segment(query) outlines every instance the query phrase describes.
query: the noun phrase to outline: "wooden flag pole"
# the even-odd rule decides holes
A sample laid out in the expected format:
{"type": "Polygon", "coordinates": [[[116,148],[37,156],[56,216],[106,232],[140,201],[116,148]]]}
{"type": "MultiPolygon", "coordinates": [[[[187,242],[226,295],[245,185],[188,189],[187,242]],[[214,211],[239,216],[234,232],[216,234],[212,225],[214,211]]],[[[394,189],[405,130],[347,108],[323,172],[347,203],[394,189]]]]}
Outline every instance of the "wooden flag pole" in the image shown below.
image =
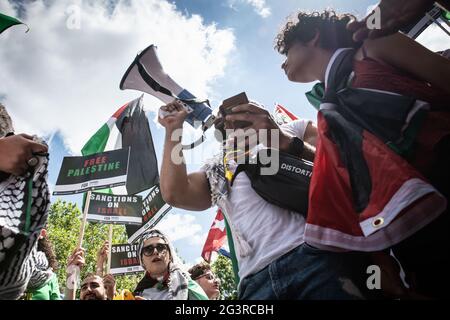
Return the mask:
{"type": "MultiPolygon", "coordinates": [[[[80,229],[77,246],[77,249],[81,249],[83,241],[86,223],[87,221],[87,215],[90,203],[91,195],[92,191],[88,191],[86,197],[85,205],[84,206],[83,217],[81,222],[80,229]]],[[[71,296],[71,300],[75,300],[76,296],[77,286],[77,280],[79,279],[76,279],[73,284],[73,288],[71,292],[70,291],[71,296]]],[[[81,269],[79,273],[80,275],[81,273],[81,269]]]]}
{"type": "Polygon", "coordinates": [[[110,224],[109,227],[109,239],[108,237],[109,245],[108,256],[108,260],[106,268],[106,274],[108,274],[110,273],[111,261],[111,257],[113,233],[113,224],[110,224]]]}
{"type": "Polygon", "coordinates": [[[83,214],[83,218],[81,223],[79,236],[78,240],[78,244],[77,248],[81,250],[82,246],[85,230],[85,226],[87,221],[87,216],[90,203],[91,193],[93,192],[89,191],[88,190],[86,197],[86,199],[83,214]]]}

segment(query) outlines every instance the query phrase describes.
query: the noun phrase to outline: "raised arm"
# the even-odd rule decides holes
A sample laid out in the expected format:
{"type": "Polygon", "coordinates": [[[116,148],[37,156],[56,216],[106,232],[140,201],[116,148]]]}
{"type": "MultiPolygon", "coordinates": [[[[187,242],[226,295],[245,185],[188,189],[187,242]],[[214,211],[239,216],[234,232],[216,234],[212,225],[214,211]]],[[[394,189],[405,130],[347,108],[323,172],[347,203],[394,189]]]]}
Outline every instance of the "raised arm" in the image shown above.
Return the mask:
{"type": "Polygon", "coordinates": [[[69,256],[67,264],[66,273],[65,300],[74,300],[77,292],[74,292],[73,287],[75,283],[78,279],[81,270],[85,264],[85,250],[81,248],[76,248],[70,256],[69,256]]]}
{"type": "Polygon", "coordinates": [[[164,146],[163,159],[161,171],[160,184],[162,196],[165,201],[172,206],[188,210],[201,211],[208,209],[211,205],[211,199],[206,174],[202,172],[187,174],[187,172],[181,146],[182,128],[184,119],[186,118],[187,114],[180,102],[175,101],[161,108],[164,111],[171,113],[163,118],[159,117],[159,121],[166,129],[165,142],[164,146]]]}
{"type": "Polygon", "coordinates": [[[109,241],[105,241],[101,248],[99,250],[97,254],[96,269],[96,275],[103,277],[104,265],[107,260],[108,255],[109,251],[109,241]]]}
{"type": "Polygon", "coordinates": [[[420,79],[425,81],[449,94],[450,94],[450,60],[429,50],[415,41],[400,33],[397,33],[393,35],[373,40],[365,40],[364,46],[369,56],[374,59],[385,62],[392,66],[405,71],[415,76],[420,79]]]}
{"type": "MultiPolygon", "coordinates": [[[[368,26],[367,21],[372,18],[373,12],[369,14],[366,18],[360,21],[354,21],[348,24],[348,29],[354,32],[353,38],[357,42],[362,41],[368,37],[372,39],[390,35],[418,20],[419,18],[423,17],[435,0],[381,0],[377,7],[379,8],[380,18],[380,29],[369,29],[368,26]]],[[[450,10],[450,0],[438,0],[437,3],[449,10],[450,10]]]]}

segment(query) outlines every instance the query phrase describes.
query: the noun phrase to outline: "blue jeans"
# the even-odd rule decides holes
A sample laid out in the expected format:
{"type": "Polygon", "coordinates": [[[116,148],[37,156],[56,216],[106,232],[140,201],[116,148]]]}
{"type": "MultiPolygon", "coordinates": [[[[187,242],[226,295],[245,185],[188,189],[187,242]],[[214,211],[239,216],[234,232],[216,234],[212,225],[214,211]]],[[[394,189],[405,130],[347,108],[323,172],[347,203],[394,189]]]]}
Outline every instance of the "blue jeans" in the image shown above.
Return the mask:
{"type": "Polygon", "coordinates": [[[239,294],[239,299],[244,300],[357,300],[367,298],[366,280],[369,276],[366,271],[371,262],[366,255],[361,253],[337,253],[320,250],[307,244],[302,244],[271,263],[265,268],[257,273],[242,279],[239,294]]]}

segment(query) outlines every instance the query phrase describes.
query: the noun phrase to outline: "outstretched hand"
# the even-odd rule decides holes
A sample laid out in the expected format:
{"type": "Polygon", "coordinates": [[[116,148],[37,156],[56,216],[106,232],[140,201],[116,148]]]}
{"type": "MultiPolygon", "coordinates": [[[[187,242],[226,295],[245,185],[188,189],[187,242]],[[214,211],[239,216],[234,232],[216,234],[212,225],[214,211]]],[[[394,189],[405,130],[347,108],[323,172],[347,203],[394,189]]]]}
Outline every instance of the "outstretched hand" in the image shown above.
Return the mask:
{"type": "Polygon", "coordinates": [[[353,32],[353,40],[357,42],[363,41],[368,38],[373,39],[390,35],[396,32],[414,22],[422,16],[424,16],[427,10],[434,2],[434,0],[381,0],[378,6],[380,14],[380,29],[368,29],[367,21],[370,19],[374,12],[370,14],[362,21],[353,21],[348,24],[347,29],[353,32]]]}

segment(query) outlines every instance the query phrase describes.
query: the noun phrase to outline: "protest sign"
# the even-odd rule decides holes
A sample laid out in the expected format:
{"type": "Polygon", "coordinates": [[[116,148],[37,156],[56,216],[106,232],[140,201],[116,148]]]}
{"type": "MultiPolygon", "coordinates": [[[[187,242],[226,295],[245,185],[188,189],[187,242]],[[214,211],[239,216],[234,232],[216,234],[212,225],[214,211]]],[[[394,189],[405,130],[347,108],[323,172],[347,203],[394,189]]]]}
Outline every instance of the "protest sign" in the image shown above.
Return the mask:
{"type": "Polygon", "coordinates": [[[94,154],[88,156],[66,157],[64,158],[54,190],[53,195],[64,195],[80,193],[92,190],[109,188],[126,184],[128,168],[128,164],[130,149],[126,148],[94,154]]]}
{"type": "Polygon", "coordinates": [[[141,266],[139,262],[137,250],[137,244],[121,244],[117,245],[111,245],[111,261],[109,273],[113,275],[121,275],[125,274],[143,272],[144,270],[141,266]]]}
{"type": "Polygon", "coordinates": [[[163,199],[161,194],[159,185],[155,185],[155,187],[151,189],[147,197],[143,200],[142,215],[142,224],[140,227],[136,226],[126,226],[126,230],[128,235],[128,242],[131,243],[138,239],[141,234],[146,230],[154,227],[165,215],[172,207],[166,203],[163,199]]]}
{"type": "Polygon", "coordinates": [[[142,225],[142,197],[137,195],[117,195],[92,192],[91,195],[90,204],[88,210],[88,215],[87,220],[95,222],[119,224],[132,224],[140,226],[142,225]]]}

